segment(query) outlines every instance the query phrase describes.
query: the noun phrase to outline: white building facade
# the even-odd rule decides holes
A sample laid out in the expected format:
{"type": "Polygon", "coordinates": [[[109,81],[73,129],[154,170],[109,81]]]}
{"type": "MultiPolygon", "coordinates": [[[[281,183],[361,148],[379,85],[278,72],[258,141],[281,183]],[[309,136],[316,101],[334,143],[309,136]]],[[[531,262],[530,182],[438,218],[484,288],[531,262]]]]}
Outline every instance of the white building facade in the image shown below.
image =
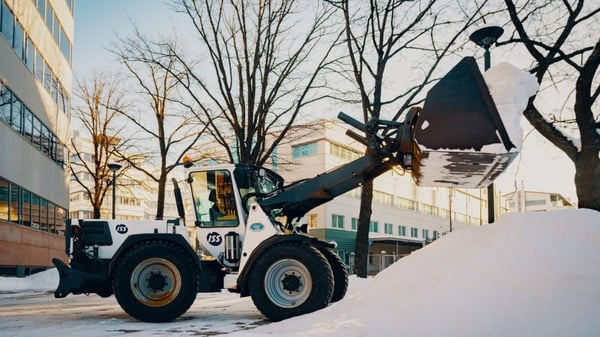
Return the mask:
{"type": "Polygon", "coordinates": [[[64,232],[69,200],[68,188],[67,147],[70,136],[71,91],[73,78],[71,60],[74,27],[73,12],[73,0],[0,0],[0,210],[0,273],[23,275],[35,270],[51,266],[52,257],[66,258],[64,251],[64,232]]]}
{"type": "Polygon", "coordinates": [[[517,191],[503,195],[505,206],[504,208],[509,212],[533,212],[557,210],[563,209],[574,208],[576,207],[572,201],[558,193],[527,191],[520,187],[517,191]]]}

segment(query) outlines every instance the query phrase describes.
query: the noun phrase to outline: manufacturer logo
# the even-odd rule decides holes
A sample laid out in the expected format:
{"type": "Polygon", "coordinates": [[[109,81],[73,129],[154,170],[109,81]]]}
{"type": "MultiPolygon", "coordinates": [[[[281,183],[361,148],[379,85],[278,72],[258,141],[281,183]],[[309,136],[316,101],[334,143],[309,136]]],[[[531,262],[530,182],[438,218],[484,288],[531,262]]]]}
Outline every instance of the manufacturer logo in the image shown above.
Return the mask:
{"type": "Polygon", "coordinates": [[[219,233],[215,232],[210,232],[212,233],[208,233],[206,239],[209,244],[214,246],[218,246],[223,242],[222,237],[219,233]]]}
{"type": "Polygon", "coordinates": [[[261,223],[255,223],[251,225],[250,226],[250,230],[255,232],[262,231],[264,229],[264,225],[261,223]]]}
{"type": "Polygon", "coordinates": [[[120,224],[116,225],[115,229],[117,233],[124,234],[128,232],[128,227],[124,224],[120,224]]]}

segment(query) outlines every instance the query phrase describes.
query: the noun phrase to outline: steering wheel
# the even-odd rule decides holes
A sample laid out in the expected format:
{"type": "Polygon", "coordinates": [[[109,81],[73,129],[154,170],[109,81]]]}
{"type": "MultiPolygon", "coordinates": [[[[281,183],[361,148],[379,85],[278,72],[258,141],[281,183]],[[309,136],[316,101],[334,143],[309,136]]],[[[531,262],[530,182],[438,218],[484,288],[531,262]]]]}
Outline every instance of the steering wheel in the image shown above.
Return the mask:
{"type": "Polygon", "coordinates": [[[248,202],[250,198],[255,197],[258,201],[262,199],[271,195],[270,193],[251,192],[251,193],[246,194],[242,199],[242,205],[247,214],[248,212],[249,214],[249,207],[248,202]]]}

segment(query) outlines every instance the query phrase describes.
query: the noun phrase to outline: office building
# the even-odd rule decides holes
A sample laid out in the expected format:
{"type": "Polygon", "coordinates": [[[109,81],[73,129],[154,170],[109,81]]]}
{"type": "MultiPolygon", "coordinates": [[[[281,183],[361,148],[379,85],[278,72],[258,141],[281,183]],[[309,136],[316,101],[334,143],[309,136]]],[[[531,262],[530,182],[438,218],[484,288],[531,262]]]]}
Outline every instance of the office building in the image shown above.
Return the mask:
{"type": "Polygon", "coordinates": [[[52,257],[66,258],[64,250],[64,232],[69,200],[68,186],[67,147],[70,137],[70,127],[71,91],[73,78],[71,61],[72,57],[74,24],[73,15],[73,0],[0,0],[0,219],[0,273],[22,275],[50,266],[52,257]]]}

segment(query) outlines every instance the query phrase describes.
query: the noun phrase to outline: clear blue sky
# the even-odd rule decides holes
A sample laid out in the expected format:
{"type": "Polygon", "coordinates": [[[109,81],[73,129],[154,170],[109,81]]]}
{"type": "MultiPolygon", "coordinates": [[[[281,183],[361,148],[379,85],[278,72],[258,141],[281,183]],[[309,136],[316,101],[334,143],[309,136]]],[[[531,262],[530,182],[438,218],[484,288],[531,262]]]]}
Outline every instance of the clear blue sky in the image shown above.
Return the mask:
{"type": "Polygon", "coordinates": [[[168,0],[80,0],[75,2],[74,18],[75,22],[73,61],[74,77],[86,76],[93,70],[102,71],[109,70],[111,61],[114,57],[105,49],[116,40],[116,35],[127,36],[131,33],[134,22],[143,32],[154,33],[161,30],[171,30],[173,13],[167,6],[168,0]]]}

